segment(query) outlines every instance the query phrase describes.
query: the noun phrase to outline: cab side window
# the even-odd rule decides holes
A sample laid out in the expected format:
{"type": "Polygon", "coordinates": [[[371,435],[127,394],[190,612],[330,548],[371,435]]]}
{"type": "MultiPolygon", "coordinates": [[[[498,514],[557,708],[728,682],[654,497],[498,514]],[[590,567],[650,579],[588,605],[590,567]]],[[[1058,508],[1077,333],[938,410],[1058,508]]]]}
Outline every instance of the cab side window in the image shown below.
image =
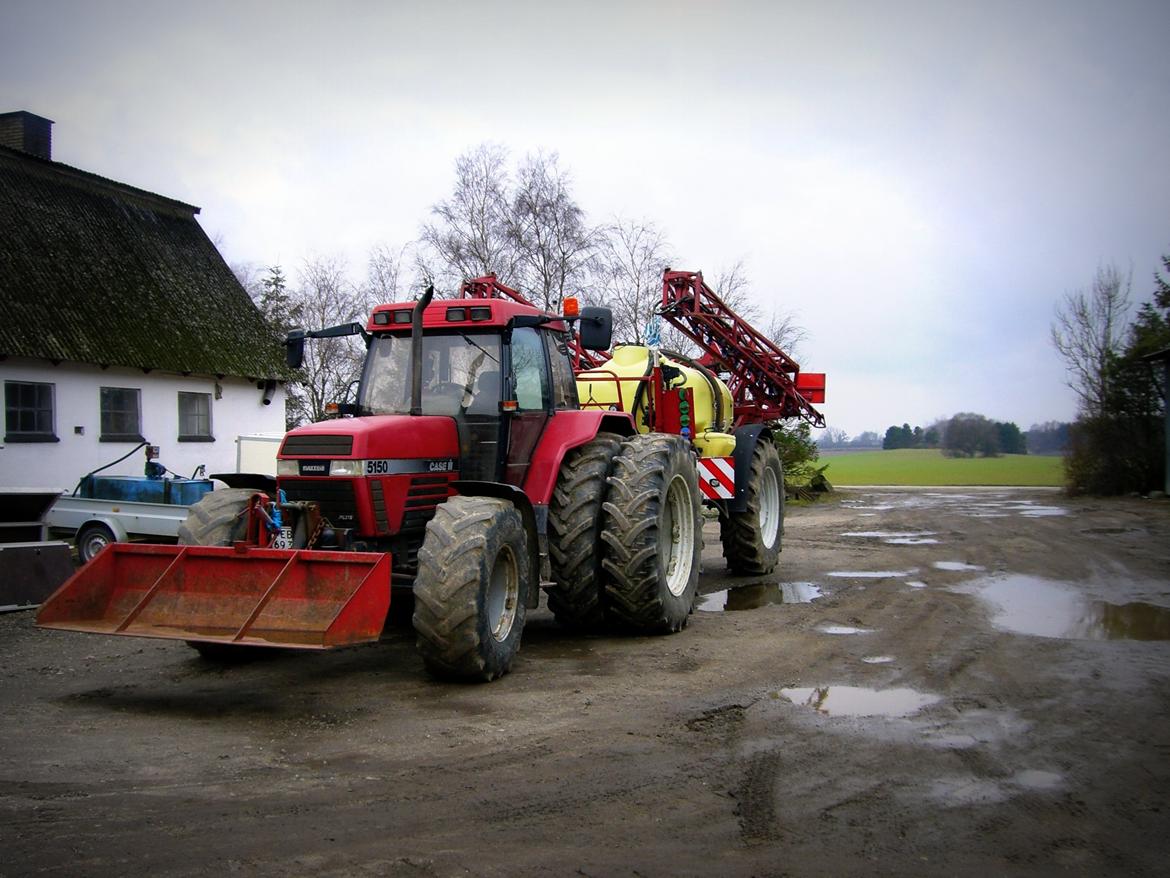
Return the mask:
{"type": "Polygon", "coordinates": [[[550,397],[549,376],[546,368],[543,345],[540,337],[535,329],[528,327],[515,329],[512,336],[511,347],[512,367],[516,390],[516,397],[520,411],[544,410],[548,408],[550,397]]]}
{"type": "Polygon", "coordinates": [[[545,330],[543,332],[548,350],[551,367],[553,408],[558,409],[575,409],[579,405],[574,374],[572,370],[569,352],[565,340],[564,334],[545,330]]]}

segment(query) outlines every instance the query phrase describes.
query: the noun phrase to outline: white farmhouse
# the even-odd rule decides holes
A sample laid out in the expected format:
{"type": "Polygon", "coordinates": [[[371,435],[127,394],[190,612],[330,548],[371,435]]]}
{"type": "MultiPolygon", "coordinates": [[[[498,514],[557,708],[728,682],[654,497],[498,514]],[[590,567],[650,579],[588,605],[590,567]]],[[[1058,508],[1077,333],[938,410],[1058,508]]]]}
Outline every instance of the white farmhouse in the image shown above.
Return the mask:
{"type": "Polygon", "coordinates": [[[142,475],[144,463],[143,443],[159,446],[161,462],[175,473],[189,477],[200,464],[210,473],[236,470],[238,435],[284,432],[284,365],[281,345],[196,220],[199,208],[51,161],[51,121],[24,111],[0,114],[0,380],[3,386],[4,421],[0,444],[0,487],[72,488],[83,475],[127,455],[106,474],[142,475]]]}

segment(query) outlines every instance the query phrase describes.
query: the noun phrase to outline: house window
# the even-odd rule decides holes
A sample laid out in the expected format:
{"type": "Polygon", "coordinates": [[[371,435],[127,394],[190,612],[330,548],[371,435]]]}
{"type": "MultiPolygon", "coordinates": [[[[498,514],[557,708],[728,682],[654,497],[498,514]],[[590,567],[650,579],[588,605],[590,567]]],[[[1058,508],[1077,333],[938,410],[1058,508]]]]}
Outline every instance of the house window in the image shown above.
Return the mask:
{"type": "Polygon", "coordinates": [[[5,441],[10,443],[29,442],[58,442],[54,428],[54,384],[46,383],[5,381],[5,412],[6,420],[5,441]]]}
{"type": "Polygon", "coordinates": [[[100,441],[113,442],[144,441],[141,432],[140,405],[140,390],[130,388],[100,387],[100,418],[101,430],[100,441]]]}
{"type": "Polygon", "coordinates": [[[214,437],[211,432],[211,395],[208,393],[178,392],[179,432],[178,441],[183,442],[214,441],[214,437]]]}

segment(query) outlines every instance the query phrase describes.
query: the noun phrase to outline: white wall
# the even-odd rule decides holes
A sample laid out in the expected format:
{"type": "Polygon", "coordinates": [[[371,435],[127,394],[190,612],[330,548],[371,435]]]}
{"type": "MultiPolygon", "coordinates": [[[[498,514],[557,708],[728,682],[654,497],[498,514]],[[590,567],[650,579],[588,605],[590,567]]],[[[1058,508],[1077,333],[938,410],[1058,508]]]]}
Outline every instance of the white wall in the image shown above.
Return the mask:
{"type": "MultiPolygon", "coordinates": [[[[246,433],[284,433],[284,389],[279,385],[270,405],[264,405],[257,383],[230,377],[219,379],[112,367],[103,370],[96,366],[66,363],[56,366],[43,361],[12,357],[0,363],[0,403],[3,380],[54,383],[56,443],[5,443],[0,431],[0,487],[36,487],[71,490],[80,477],[122,456],[133,448],[136,442],[100,442],[100,387],[139,388],[143,437],[160,448],[160,461],[175,473],[189,477],[199,464],[205,464],[208,472],[235,472],[237,456],[236,437],[246,433]],[[178,442],[178,391],[212,394],[211,415],[213,442],[178,442]]],[[[104,473],[126,475],[143,475],[145,457],[144,448],[104,473]]]]}

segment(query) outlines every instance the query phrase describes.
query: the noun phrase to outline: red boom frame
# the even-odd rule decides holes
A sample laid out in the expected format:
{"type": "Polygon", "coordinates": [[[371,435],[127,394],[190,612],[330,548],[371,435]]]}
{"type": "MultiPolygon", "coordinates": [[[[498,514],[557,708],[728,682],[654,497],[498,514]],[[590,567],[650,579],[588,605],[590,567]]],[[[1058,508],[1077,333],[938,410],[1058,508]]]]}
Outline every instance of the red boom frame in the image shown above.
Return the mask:
{"type": "Polygon", "coordinates": [[[803,418],[818,428],[825,425],[824,417],[811,403],[824,401],[824,374],[801,374],[799,365],[775,344],[742,319],[704,283],[701,272],[673,271],[664,271],[661,316],[698,345],[703,352],[700,363],[711,370],[729,374],[727,383],[734,402],[735,426],[795,417],[803,418]]]}

